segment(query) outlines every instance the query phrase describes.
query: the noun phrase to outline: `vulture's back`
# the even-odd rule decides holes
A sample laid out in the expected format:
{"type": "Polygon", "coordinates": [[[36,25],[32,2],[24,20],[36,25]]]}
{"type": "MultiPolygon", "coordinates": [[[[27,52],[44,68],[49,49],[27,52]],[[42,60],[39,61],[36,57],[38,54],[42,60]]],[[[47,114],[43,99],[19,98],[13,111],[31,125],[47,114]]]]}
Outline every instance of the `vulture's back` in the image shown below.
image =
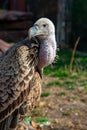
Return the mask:
{"type": "Polygon", "coordinates": [[[25,40],[15,45],[8,50],[0,59],[0,130],[8,130],[9,127],[15,127],[17,122],[18,113],[19,113],[23,106],[26,101],[28,102],[28,104],[29,108],[31,103],[33,107],[33,103],[35,102],[32,97],[34,97],[34,96],[38,99],[39,97],[39,93],[37,98],[37,93],[40,92],[39,88],[34,87],[36,81],[37,85],[38,83],[38,76],[40,81],[40,78],[38,74],[38,72],[36,72],[36,68],[38,60],[38,51],[39,45],[36,43],[29,43],[28,39],[25,40]],[[34,90],[38,92],[36,93],[34,93],[34,90]],[[34,95],[36,94],[36,96],[34,95]]]}

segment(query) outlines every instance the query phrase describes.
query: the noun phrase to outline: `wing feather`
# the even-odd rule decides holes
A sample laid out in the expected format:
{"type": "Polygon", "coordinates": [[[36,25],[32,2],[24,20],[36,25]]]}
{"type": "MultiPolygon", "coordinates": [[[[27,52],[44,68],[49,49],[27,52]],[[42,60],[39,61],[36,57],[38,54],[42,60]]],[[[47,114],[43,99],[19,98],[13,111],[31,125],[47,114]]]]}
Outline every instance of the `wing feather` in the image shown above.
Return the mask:
{"type": "Polygon", "coordinates": [[[4,54],[0,59],[0,122],[1,122],[7,118],[13,112],[22,105],[26,98],[29,93],[30,87],[29,85],[30,81],[33,77],[35,69],[36,64],[37,65],[38,47],[36,44],[32,43],[30,48],[29,41],[26,45],[26,40],[22,42],[24,43],[20,43],[15,45],[4,54]]]}

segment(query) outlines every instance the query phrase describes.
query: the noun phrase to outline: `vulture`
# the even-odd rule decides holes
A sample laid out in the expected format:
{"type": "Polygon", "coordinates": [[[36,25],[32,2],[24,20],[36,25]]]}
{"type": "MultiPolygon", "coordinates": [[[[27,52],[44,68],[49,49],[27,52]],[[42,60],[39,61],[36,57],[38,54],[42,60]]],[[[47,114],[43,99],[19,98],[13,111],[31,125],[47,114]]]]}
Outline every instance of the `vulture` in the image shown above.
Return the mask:
{"type": "Polygon", "coordinates": [[[41,84],[42,78],[43,68],[47,66],[53,62],[56,55],[56,48],[55,29],[53,22],[47,18],[39,18],[41,19],[37,20],[29,30],[28,33],[28,37],[22,41],[19,42],[8,49],[0,58],[0,130],[5,130],[14,129],[16,128],[19,117],[19,115],[25,114],[27,111],[28,110],[30,111],[35,108],[40,99],[41,91],[41,84]]]}

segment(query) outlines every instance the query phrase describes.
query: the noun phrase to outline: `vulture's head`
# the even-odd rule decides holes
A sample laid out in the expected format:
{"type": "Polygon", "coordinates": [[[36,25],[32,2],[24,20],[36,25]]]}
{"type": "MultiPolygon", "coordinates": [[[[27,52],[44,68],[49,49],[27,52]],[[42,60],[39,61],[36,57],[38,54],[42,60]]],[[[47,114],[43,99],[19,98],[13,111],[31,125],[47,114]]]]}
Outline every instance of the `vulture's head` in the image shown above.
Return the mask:
{"type": "Polygon", "coordinates": [[[44,40],[43,39],[47,38],[52,35],[55,35],[55,29],[54,25],[51,20],[50,20],[47,18],[41,18],[35,22],[33,26],[29,29],[29,37],[30,39],[36,37],[40,40],[40,39],[44,40]]]}
{"type": "Polygon", "coordinates": [[[47,18],[41,18],[35,22],[33,26],[29,29],[29,39],[34,39],[32,38],[38,39],[40,43],[40,47],[38,61],[38,67],[40,70],[46,66],[47,66],[53,62],[56,55],[56,45],[55,32],[55,28],[53,22],[47,18]]]}

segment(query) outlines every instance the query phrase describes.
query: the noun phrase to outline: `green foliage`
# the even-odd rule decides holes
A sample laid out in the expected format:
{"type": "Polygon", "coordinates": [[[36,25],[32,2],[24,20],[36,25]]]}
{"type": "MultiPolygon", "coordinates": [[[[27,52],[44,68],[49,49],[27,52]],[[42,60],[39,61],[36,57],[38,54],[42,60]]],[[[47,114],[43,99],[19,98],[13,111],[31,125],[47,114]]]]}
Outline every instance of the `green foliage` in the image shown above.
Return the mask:
{"type": "Polygon", "coordinates": [[[47,97],[50,96],[50,92],[44,92],[40,95],[43,97],[47,97]]]}
{"type": "Polygon", "coordinates": [[[67,85],[71,85],[76,84],[72,81],[65,81],[66,86],[67,85]]]}
{"type": "Polygon", "coordinates": [[[60,96],[65,96],[66,94],[66,92],[65,91],[61,91],[61,92],[57,94],[60,96]]]}
{"type": "Polygon", "coordinates": [[[67,91],[68,90],[72,90],[71,91],[75,89],[74,86],[70,85],[68,86],[66,86],[67,91]]]}
{"type": "Polygon", "coordinates": [[[31,124],[31,117],[26,116],[24,119],[24,122],[28,124],[31,124]]]}
{"type": "Polygon", "coordinates": [[[75,82],[71,81],[65,81],[64,84],[66,89],[69,90],[74,90],[75,82]]]}
{"type": "Polygon", "coordinates": [[[87,93],[87,85],[85,86],[84,87],[84,91],[86,91],[87,93]]]}
{"type": "Polygon", "coordinates": [[[75,100],[79,97],[75,95],[71,95],[70,98],[74,100],[75,100]]]}
{"type": "Polygon", "coordinates": [[[47,75],[51,73],[52,71],[52,69],[50,65],[48,68],[47,66],[44,70],[44,75],[47,75]]]}
{"type": "Polygon", "coordinates": [[[51,74],[52,77],[59,77],[63,79],[64,77],[68,76],[68,71],[64,70],[63,69],[63,68],[56,70],[55,73],[51,74]]]}
{"type": "Polygon", "coordinates": [[[55,82],[51,82],[47,84],[47,87],[58,86],[60,86],[62,84],[58,81],[53,81],[55,82]]]}
{"type": "Polygon", "coordinates": [[[46,126],[50,125],[50,122],[48,118],[42,117],[36,117],[35,120],[35,122],[41,126],[47,125],[46,126]]]}
{"type": "Polygon", "coordinates": [[[87,80],[85,79],[83,80],[81,80],[79,81],[83,89],[83,90],[87,92],[87,80]]]}
{"type": "MultiPolygon", "coordinates": [[[[44,117],[37,117],[33,119],[35,120],[34,121],[41,126],[47,125],[46,126],[50,125],[50,122],[48,118],[44,117]]],[[[31,121],[31,117],[27,116],[24,118],[24,122],[30,125],[31,125],[32,119],[31,121]]]]}
{"type": "Polygon", "coordinates": [[[87,84],[87,80],[81,80],[79,81],[81,85],[82,86],[86,86],[87,84]]]}
{"type": "MultiPolygon", "coordinates": [[[[72,52],[70,50],[66,49],[62,49],[58,52],[59,58],[53,66],[46,67],[44,70],[44,75],[50,75],[52,77],[58,77],[62,79],[63,79],[69,76],[71,79],[77,78],[81,76],[83,71],[84,71],[84,73],[87,68],[87,57],[78,55],[76,54],[74,58],[73,66],[73,70],[76,72],[72,74],[70,74],[69,70],[70,66],[70,62],[72,54],[72,52]],[[79,75],[77,74],[78,72],[79,74],[79,75]]],[[[59,83],[54,82],[56,83],[52,83],[56,85],[57,84],[59,83]]],[[[49,86],[51,86],[50,83],[49,86]]]]}
{"type": "Polygon", "coordinates": [[[78,79],[80,77],[80,73],[79,75],[76,73],[72,73],[70,76],[71,79],[78,79]]]}

